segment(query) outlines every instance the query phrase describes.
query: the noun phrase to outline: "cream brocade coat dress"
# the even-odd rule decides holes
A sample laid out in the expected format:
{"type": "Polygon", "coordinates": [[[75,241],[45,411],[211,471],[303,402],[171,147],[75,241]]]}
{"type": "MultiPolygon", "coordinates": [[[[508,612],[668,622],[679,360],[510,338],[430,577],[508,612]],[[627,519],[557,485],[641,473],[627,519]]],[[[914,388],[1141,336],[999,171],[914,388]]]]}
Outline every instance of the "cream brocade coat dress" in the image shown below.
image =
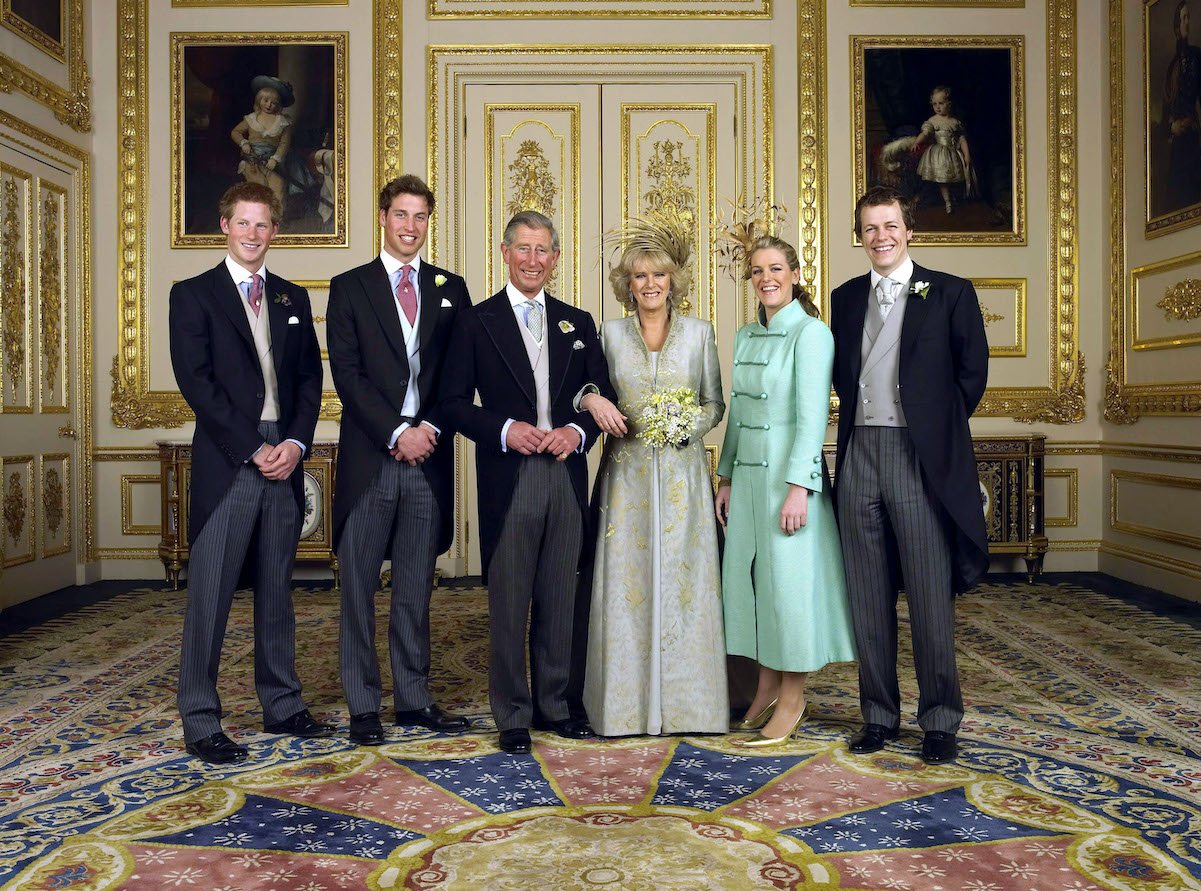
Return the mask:
{"type": "Polygon", "coordinates": [[[636,315],[603,323],[601,336],[620,410],[629,417],[625,437],[608,437],[594,493],[597,528],[584,701],[591,724],[602,736],[694,732],[725,733],[729,719],[717,535],[710,467],[702,437],[718,423],[725,412],[714,333],[710,323],[674,313],[663,347],[656,355],[647,351],[636,315]],[[652,449],[639,437],[636,419],[651,391],[687,386],[696,392],[703,411],[685,448],[652,449]]]}

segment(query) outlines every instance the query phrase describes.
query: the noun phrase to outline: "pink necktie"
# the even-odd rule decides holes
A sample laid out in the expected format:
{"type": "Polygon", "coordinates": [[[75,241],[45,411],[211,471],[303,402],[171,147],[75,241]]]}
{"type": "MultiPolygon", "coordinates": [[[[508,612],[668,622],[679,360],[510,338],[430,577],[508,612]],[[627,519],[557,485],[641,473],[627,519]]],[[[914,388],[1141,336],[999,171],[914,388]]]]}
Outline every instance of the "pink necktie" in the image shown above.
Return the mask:
{"type": "Polygon", "coordinates": [[[262,277],[258,274],[254,274],[250,285],[248,297],[249,303],[256,317],[258,317],[260,313],[263,289],[262,277]]]}
{"type": "Polygon", "coordinates": [[[413,267],[407,264],[401,267],[401,273],[396,292],[396,297],[403,312],[411,325],[415,322],[417,311],[417,304],[415,291],[409,279],[413,267]]]}

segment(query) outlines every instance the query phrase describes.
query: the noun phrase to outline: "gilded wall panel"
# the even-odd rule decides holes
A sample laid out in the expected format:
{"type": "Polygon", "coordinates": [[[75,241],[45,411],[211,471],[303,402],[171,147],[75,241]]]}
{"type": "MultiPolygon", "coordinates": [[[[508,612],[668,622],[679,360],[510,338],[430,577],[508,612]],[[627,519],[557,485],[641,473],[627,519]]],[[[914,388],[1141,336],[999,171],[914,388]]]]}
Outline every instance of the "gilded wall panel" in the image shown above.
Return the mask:
{"type": "Polygon", "coordinates": [[[1026,339],[1026,317],[1027,281],[1023,278],[976,278],[971,279],[977,291],[989,345],[990,358],[1015,357],[1019,358],[1027,356],[1026,339]]]}
{"type": "Polygon", "coordinates": [[[37,264],[35,301],[38,307],[39,338],[38,365],[39,404],[42,413],[65,413],[69,411],[69,387],[71,362],[69,353],[67,291],[68,277],[67,260],[67,190],[45,180],[39,180],[36,222],[39,243],[37,264]]]}
{"type": "MultiPolygon", "coordinates": [[[[1201,410],[1201,375],[1198,371],[1201,340],[1201,252],[1196,252],[1196,239],[1181,231],[1201,222],[1201,194],[1190,196],[1182,184],[1196,175],[1197,163],[1181,166],[1176,158],[1184,143],[1172,130],[1171,94],[1176,42],[1169,39],[1175,3],[1151,0],[1136,5],[1112,0],[1108,3],[1110,138],[1110,328],[1104,406],[1106,421],[1129,425],[1144,416],[1196,416],[1201,410]]],[[[1201,143],[1196,143],[1195,156],[1201,159],[1201,143]]]]}
{"type": "Polygon", "coordinates": [[[1048,468],[1044,470],[1045,508],[1045,527],[1076,527],[1078,523],[1079,495],[1079,472],[1077,468],[1048,468]]]}
{"type": "Polygon", "coordinates": [[[773,0],[691,0],[685,3],[678,0],[427,0],[427,17],[433,19],[506,18],[594,18],[619,17],[720,19],[739,18],[768,18],[772,16],[773,0]]]}
{"type": "Polygon", "coordinates": [[[33,411],[32,390],[31,309],[32,263],[30,238],[34,230],[33,220],[32,175],[15,167],[0,163],[0,332],[3,348],[3,360],[0,364],[0,386],[3,392],[2,412],[17,413],[33,411]]]}
{"type": "MultiPolygon", "coordinates": [[[[553,219],[560,236],[560,259],[546,289],[560,298],[577,306],[581,305],[579,184],[580,178],[580,108],[578,104],[533,103],[529,104],[486,103],[484,109],[484,144],[486,148],[484,186],[484,232],[499,234],[510,217],[521,210],[535,210],[553,219]]],[[[482,292],[490,295],[504,286],[507,276],[497,237],[486,237],[488,281],[482,292]]]]}
{"type": "Polygon", "coordinates": [[[1135,535],[1164,544],[1201,549],[1201,535],[1197,534],[1197,517],[1201,515],[1201,479],[1181,476],[1121,469],[1110,470],[1110,526],[1115,531],[1135,535]]]}
{"type": "Polygon", "coordinates": [[[51,110],[59,121],[83,133],[91,129],[90,79],[85,61],[84,32],[84,0],[44,0],[59,5],[59,15],[42,23],[31,22],[16,12],[6,0],[0,8],[0,25],[20,37],[24,44],[11,46],[15,55],[0,53],[0,92],[20,91],[51,110]]]}
{"type": "Polygon", "coordinates": [[[2,554],[3,567],[8,568],[33,561],[35,557],[38,506],[35,497],[35,458],[31,455],[17,455],[0,458],[0,489],[3,501],[1,538],[3,543],[2,554]]]}
{"type": "Polygon", "coordinates": [[[159,535],[161,531],[160,506],[161,475],[157,474],[142,474],[122,473],[120,478],[121,518],[121,535],[159,535]]]}
{"type": "Polygon", "coordinates": [[[692,292],[680,306],[681,311],[712,320],[717,318],[717,253],[712,249],[717,208],[717,132],[718,108],[716,103],[643,104],[621,103],[622,184],[620,189],[623,221],[634,216],[653,221],[663,221],[693,233],[693,248],[690,260],[693,276],[692,292]]]}
{"type": "Polygon", "coordinates": [[[41,525],[41,558],[50,557],[70,552],[72,548],[72,531],[75,520],[73,506],[78,501],[73,497],[70,454],[58,453],[39,456],[40,478],[39,490],[41,525]]]}

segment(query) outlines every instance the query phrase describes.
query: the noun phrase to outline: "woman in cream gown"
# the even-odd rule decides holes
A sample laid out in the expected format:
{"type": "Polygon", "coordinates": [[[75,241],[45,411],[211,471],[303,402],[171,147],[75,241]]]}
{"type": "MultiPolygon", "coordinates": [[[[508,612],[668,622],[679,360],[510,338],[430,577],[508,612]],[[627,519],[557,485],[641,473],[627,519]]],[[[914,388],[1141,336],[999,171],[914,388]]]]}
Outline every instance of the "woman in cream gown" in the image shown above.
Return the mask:
{"type": "Polygon", "coordinates": [[[722,733],[729,727],[718,548],[709,463],[702,437],[719,422],[725,410],[713,328],[708,322],[683,315],[675,307],[688,290],[686,239],[660,235],[664,250],[640,240],[628,247],[609,278],[619,301],[631,314],[604,322],[601,335],[618,406],[593,393],[580,400],[608,435],[594,492],[597,534],[583,703],[593,726],[601,735],[722,733]],[[646,398],[656,390],[690,387],[702,408],[685,444],[654,449],[639,436],[638,418],[646,398]]]}

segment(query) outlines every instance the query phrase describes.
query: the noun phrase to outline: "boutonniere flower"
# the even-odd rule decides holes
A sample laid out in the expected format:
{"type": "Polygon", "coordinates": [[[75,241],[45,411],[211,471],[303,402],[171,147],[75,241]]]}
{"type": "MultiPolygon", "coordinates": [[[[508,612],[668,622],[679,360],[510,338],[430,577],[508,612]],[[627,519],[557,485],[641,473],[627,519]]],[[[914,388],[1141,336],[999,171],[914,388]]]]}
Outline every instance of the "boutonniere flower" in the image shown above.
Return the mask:
{"type": "Polygon", "coordinates": [[[559,327],[562,333],[567,334],[572,332],[575,330],[574,326],[569,321],[564,320],[559,322],[559,327]]]}
{"type": "Polygon", "coordinates": [[[573,350],[580,350],[585,349],[585,344],[580,340],[576,340],[573,344],[573,350]]]}
{"type": "Polygon", "coordinates": [[[289,296],[285,293],[281,293],[274,296],[273,301],[274,303],[282,305],[286,307],[291,307],[292,304],[289,296]]]}
{"type": "Polygon", "coordinates": [[[927,295],[930,286],[930,282],[924,281],[917,281],[912,283],[909,292],[910,294],[914,294],[924,299],[927,295]]]}
{"type": "Polygon", "coordinates": [[[437,274],[434,278],[434,282],[436,286],[440,287],[445,284],[447,280],[446,276],[441,274],[437,274]]]}

